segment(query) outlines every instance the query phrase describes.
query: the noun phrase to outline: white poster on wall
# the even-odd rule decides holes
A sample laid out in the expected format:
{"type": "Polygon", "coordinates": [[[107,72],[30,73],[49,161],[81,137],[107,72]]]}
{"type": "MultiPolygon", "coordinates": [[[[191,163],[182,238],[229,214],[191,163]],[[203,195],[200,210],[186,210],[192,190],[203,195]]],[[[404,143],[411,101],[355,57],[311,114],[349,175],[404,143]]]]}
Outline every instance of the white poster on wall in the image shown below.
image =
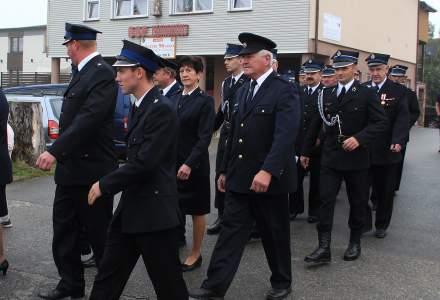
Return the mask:
{"type": "Polygon", "coordinates": [[[330,14],[324,13],[323,30],[323,38],[328,39],[336,41],[341,41],[341,18],[330,14]]]}
{"type": "Polygon", "coordinates": [[[146,38],[143,44],[143,46],[144,46],[154,51],[156,55],[157,55],[163,58],[169,58],[173,59],[175,58],[176,48],[175,37],[156,37],[152,38],[146,38]]]}

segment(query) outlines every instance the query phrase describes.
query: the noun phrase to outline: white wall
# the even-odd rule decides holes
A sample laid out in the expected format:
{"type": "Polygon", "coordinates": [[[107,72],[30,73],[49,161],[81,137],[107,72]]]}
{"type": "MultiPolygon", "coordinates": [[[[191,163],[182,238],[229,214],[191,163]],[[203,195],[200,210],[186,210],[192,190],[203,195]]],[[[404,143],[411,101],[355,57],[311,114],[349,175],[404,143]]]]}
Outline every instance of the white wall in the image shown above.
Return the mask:
{"type": "Polygon", "coordinates": [[[2,60],[2,62],[0,62],[0,72],[6,72],[7,70],[7,62],[8,44],[8,39],[7,35],[5,36],[0,36],[0,60],[2,60]]]}
{"type": "MultiPolygon", "coordinates": [[[[119,53],[122,44],[121,40],[128,37],[128,27],[133,26],[148,26],[162,24],[189,24],[189,37],[177,37],[177,55],[189,54],[210,55],[223,55],[226,42],[237,42],[237,34],[246,30],[272,38],[278,45],[279,53],[300,53],[307,52],[308,46],[309,0],[279,0],[275,1],[261,0],[253,0],[253,10],[241,12],[228,12],[228,0],[214,0],[213,13],[205,14],[177,15],[169,16],[170,0],[162,0],[162,17],[152,17],[153,7],[153,1],[149,0],[149,17],[133,19],[111,20],[111,0],[100,0],[100,21],[84,22],[89,26],[103,31],[104,35],[99,35],[98,42],[98,50],[105,56],[113,56],[119,53]]],[[[48,24],[49,56],[56,57],[66,57],[65,49],[61,44],[63,40],[65,22],[83,23],[84,0],[67,1],[59,0],[48,0],[48,24]]]]}

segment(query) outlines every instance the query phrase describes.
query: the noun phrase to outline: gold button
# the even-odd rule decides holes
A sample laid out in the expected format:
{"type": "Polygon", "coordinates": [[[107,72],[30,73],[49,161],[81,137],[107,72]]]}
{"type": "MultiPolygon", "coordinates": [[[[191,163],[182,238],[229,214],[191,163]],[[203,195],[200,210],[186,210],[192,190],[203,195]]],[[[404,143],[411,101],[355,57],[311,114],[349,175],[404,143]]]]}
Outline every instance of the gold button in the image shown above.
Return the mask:
{"type": "Polygon", "coordinates": [[[243,127],[244,127],[244,123],[241,123],[240,126],[243,127]]]}
{"type": "Polygon", "coordinates": [[[240,154],[238,155],[239,159],[243,159],[243,155],[240,154]]]}
{"type": "Polygon", "coordinates": [[[264,113],[265,111],[263,108],[261,112],[264,113]]]}

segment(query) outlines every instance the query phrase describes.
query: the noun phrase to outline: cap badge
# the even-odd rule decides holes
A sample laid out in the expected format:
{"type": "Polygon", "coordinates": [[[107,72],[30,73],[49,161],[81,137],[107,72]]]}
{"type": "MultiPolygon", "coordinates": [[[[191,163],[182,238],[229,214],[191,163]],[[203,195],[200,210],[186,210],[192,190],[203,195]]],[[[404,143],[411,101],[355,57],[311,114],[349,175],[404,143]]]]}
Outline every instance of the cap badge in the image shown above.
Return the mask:
{"type": "Polygon", "coordinates": [[[370,59],[375,59],[375,55],[373,54],[372,53],[370,57],[372,58],[370,59]]]}
{"type": "Polygon", "coordinates": [[[337,51],[336,55],[339,56],[341,56],[341,52],[339,51],[337,51]]]}

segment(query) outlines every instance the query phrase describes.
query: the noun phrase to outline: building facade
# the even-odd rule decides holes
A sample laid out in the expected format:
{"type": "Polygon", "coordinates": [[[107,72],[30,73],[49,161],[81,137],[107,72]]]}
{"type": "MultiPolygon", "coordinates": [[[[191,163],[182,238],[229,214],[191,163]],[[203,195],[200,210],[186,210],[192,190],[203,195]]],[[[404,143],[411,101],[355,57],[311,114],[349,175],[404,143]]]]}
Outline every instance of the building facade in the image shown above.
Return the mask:
{"type": "Polygon", "coordinates": [[[74,1],[48,0],[48,53],[52,60],[52,69],[55,81],[59,63],[66,55],[66,49],[61,44],[63,40],[65,22],[82,23],[104,32],[98,38],[98,50],[106,57],[110,59],[119,53],[124,38],[142,44],[146,44],[167,57],[174,58],[184,55],[199,55],[203,57],[206,65],[206,76],[200,84],[219,101],[221,82],[226,75],[223,64],[223,55],[226,42],[237,42],[238,33],[245,31],[253,32],[273,39],[278,45],[280,70],[289,69],[298,70],[301,64],[311,57],[318,57],[329,63],[332,55],[340,48],[357,50],[361,53],[359,66],[362,74],[362,80],[369,80],[368,71],[364,60],[370,52],[389,53],[392,57],[390,64],[403,64],[409,66],[409,85],[415,88],[418,39],[419,0],[294,0],[280,0],[276,1],[260,0],[80,0],[74,1]]]}

